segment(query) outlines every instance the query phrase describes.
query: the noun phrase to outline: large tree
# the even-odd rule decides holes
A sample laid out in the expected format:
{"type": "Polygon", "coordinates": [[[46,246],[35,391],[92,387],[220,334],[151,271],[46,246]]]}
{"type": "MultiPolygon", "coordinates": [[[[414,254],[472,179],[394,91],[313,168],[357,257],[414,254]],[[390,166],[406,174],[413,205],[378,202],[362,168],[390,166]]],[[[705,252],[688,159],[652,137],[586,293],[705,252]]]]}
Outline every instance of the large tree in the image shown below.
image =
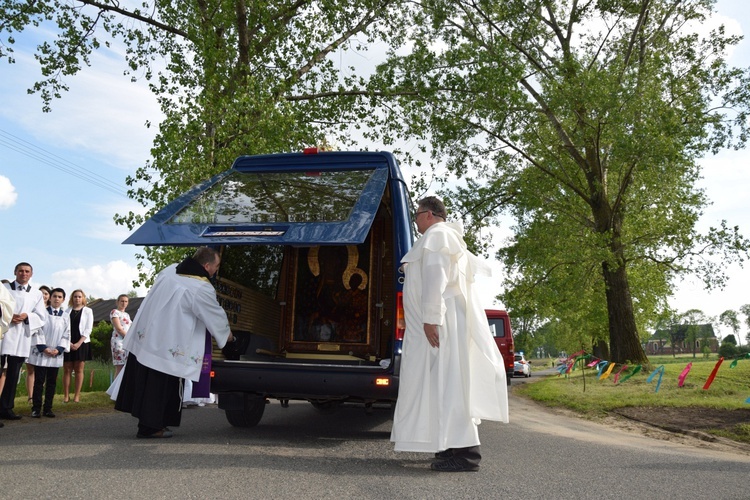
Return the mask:
{"type": "Polygon", "coordinates": [[[721,325],[729,327],[731,330],[733,335],[738,336],[741,324],[737,311],[729,309],[721,313],[718,319],[721,325]]]}
{"type": "MultiPolygon", "coordinates": [[[[90,63],[92,52],[113,44],[125,48],[124,70],[133,78],[147,78],[164,114],[148,163],[127,179],[130,196],[148,209],[146,217],[191,186],[231,166],[238,155],[300,150],[305,146],[346,139],[344,116],[350,116],[352,98],[339,90],[360,80],[353,69],[341,64],[344,51],[355,52],[361,59],[368,46],[396,37],[405,22],[393,0],[368,0],[353,2],[346,0],[189,0],[181,1],[159,0],[132,1],[104,0],[0,0],[0,58],[13,62],[15,43],[19,32],[32,29],[41,40],[35,51],[45,77],[30,89],[41,94],[45,110],[50,110],[52,99],[66,91],[66,78],[90,63]]],[[[179,249],[145,248],[139,263],[142,280],[149,278],[147,261],[157,270],[175,259],[179,249]]],[[[116,221],[132,230],[145,219],[133,212],[116,216],[116,221]]]]}
{"type": "Polygon", "coordinates": [[[694,358],[696,357],[697,347],[700,339],[704,341],[703,345],[707,345],[708,341],[708,337],[700,337],[705,329],[703,328],[708,320],[703,312],[698,309],[690,309],[682,314],[680,318],[681,326],[685,328],[685,341],[688,343],[694,358]]]}
{"type": "MultiPolygon", "coordinates": [[[[746,304],[740,307],[740,311],[745,317],[745,323],[748,329],[748,333],[746,336],[746,343],[750,345],[750,304],[746,304]]],[[[737,334],[738,345],[742,346],[741,335],[737,334]]]]}
{"type": "Polygon", "coordinates": [[[376,85],[397,92],[415,91],[416,95],[400,97],[402,121],[389,117],[387,133],[431,138],[433,154],[459,176],[471,172],[486,189],[468,193],[461,206],[472,206],[485,224],[502,210],[499,198],[513,199],[506,206],[515,217],[514,238],[500,253],[509,269],[504,300],[510,308],[537,309],[597,338],[608,335],[612,361],[646,362],[638,331],[665,303],[675,276],[698,271],[709,286],[721,285],[725,278],[712,256],[718,254],[722,264],[744,257],[749,242],[723,222],[703,235],[696,230],[696,222],[707,201],[695,184],[700,175],[699,158],[724,147],[745,145],[748,122],[748,71],[729,67],[724,59],[728,48],[740,41],[719,27],[709,33],[699,33],[711,14],[712,0],[531,0],[427,0],[413,3],[410,53],[394,52],[388,63],[380,67],[376,85]]]}

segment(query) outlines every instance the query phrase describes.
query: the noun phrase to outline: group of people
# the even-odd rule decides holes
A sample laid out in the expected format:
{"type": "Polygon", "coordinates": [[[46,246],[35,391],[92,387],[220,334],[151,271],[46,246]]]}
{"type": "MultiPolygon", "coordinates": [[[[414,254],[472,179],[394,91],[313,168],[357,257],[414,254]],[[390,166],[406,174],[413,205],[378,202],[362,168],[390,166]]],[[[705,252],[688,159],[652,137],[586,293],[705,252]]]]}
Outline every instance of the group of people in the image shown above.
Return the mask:
{"type": "MultiPolygon", "coordinates": [[[[213,286],[209,280],[218,270],[220,258],[216,250],[202,246],[189,258],[162,271],[140,308],[140,321],[132,321],[126,310],[129,300],[127,295],[120,295],[110,317],[113,329],[111,341],[112,357],[116,377],[112,392],[116,409],[129,412],[139,419],[137,437],[169,437],[173,434],[166,426],[180,424],[185,379],[199,381],[204,367],[203,358],[212,335],[222,348],[227,341],[234,341],[224,309],[218,304],[213,286]],[[138,336],[127,335],[131,325],[137,329],[138,336]]],[[[14,411],[16,392],[22,367],[26,364],[32,418],[55,417],[52,409],[59,367],[63,368],[63,402],[80,402],[85,362],[91,359],[90,338],[93,327],[93,312],[86,304],[86,295],[79,289],[73,291],[65,308],[66,293],[62,288],[33,287],[30,283],[34,268],[23,261],[14,268],[15,280],[0,285],[0,364],[2,371],[0,382],[0,428],[4,425],[1,420],[16,420],[23,418],[14,411]],[[70,388],[73,373],[75,381],[74,393],[71,401],[70,388]]]]}
{"type": "MultiPolygon", "coordinates": [[[[395,409],[391,438],[397,451],[432,452],[435,457],[430,469],[440,472],[477,471],[481,458],[477,425],[484,419],[508,422],[508,406],[504,362],[492,339],[480,300],[474,289],[474,277],[490,270],[484,262],[467,250],[461,226],[446,221],[447,213],[443,202],[433,196],[420,200],[414,219],[422,236],[402,259],[405,278],[403,295],[406,326],[401,363],[399,394],[395,409]]],[[[160,272],[130,328],[138,334],[127,335],[130,318],[123,314],[126,297],[118,298],[118,313],[113,313],[114,336],[112,345],[115,364],[124,364],[109,392],[117,410],[128,412],[138,419],[138,438],[167,438],[174,435],[169,427],[180,425],[185,380],[199,381],[212,336],[220,347],[235,340],[210,280],[219,269],[220,255],[211,248],[201,247],[189,258],[160,272]]],[[[50,375],[40,367],[53,370],[69,361],[83,363],[89,355],[85,347],[90,330],[83,292],[75,290],[61,322],[71,326],[58,326],[56,316],[65,293],[58,289],[51,290],[51,305],[45,310],[42,293],[27,286],[33,270],[24,262],[16,267],[16,280],[8,289],[16,298],[9,330],[2,344],[3,365],[7,365],[6,383],[0,399],[0,419],[20,418],[12,412],[18,372],[26,356],[35,367],[34,410],[38,412],[41,402],[41,387],[50,375]],[[27,340],[33,333],[36,342],[27,340]]],[[[7,322],[5,298],[0,322],[7,322]]],[[[74,400],[78,400],[81,377],[76,376],[77,388],[74,400]]],[[[51,404],[45,400],[43,411],[51,413],[51,404]]]]}
{"type": "MultiPolygon", "coordinates": [[[[51,288],[45,285],[35,288],[30,283],[34,269],[28,262],[21,262],[14,268],[14,281],[3,280],[0,291],[0,364],[2,371],[0,378],[0,420],[17,420],[22,417],[14,411],[16,392],[21,372],[25,363],[26,375],[26,385],[32,418],[48,417],[54,419],[53,404],[59,370],[63,367],[63,404],[71,401],[71,382],[74,381],[72,401],[76,403],[80,402],[84,376],[85,362],[92,359],[90,339],[94,324],[93,312],[87,305],[87,299],[83,290],[77,288],[68,296],[63,288],[51,288]]],[[[131,319],[125,311],[128,301],[127,296],[123,295],[118,298],[118,306],[110,315],[114,327],[112,339],[113,363],[120,368],[124,360],[121,340],[126,334],[131,319]]]]}

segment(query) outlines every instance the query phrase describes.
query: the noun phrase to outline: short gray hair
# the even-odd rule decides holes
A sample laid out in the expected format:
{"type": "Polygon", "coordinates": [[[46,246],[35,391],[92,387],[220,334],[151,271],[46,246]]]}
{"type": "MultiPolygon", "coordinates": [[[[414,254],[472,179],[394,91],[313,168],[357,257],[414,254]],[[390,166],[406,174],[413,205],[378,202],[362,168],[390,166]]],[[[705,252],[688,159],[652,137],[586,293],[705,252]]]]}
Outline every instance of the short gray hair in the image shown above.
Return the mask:
{"type": "Polygon", "coordinates": [[[438,198],[434,196],[429,196],[418,201],[418,207],[425,210],[429,210],[434,216],[442,218],[443,220],[447,220],[447,212],[445,206],[442,201],[438,198]]]}
{"type": "Polygon", "coordinates": [[[203,246],[198,248],[192,257],[195,261],[202,265],[207,264],[213,264],[216,260],[220,258],[219,252],[211,247],[203,246]]]}

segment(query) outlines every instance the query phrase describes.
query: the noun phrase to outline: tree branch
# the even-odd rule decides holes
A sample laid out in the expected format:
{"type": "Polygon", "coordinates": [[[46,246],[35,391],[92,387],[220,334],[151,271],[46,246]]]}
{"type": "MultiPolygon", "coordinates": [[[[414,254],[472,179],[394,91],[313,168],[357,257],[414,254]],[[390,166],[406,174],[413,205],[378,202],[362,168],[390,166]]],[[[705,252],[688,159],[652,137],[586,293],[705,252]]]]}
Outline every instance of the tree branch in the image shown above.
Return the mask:
{"type": "Polygon", "coordinates": [[[151,17],[144,16],[140,14],[124,9],[116,5],[107,4],[96,1],[88,0],[77,0],[82,3],[82,4],[92,6],[100,9],[104,11],[115,12],[120,14],[126,17],[140,21],[167,32],[181,37],[189,40],[189,38],[187,33],[174,27],[165,24],[151,17]]]}
{"type": "MultiPolygon", "coordinates": [[[[335,50],[342,45],[354,35],[362,31],[379,18],[371,10],[352,28],[346,31],[338,38],[312,56],[308,62],[296,70],[293,75],[286,79],[287,86],[290,87],[296,82],[300,80],[302,76],[309,72],[317,63],[324,59],[327,55],[335,50]]],[[[388,5],[386,1],[383,6],[388,5]]]]}

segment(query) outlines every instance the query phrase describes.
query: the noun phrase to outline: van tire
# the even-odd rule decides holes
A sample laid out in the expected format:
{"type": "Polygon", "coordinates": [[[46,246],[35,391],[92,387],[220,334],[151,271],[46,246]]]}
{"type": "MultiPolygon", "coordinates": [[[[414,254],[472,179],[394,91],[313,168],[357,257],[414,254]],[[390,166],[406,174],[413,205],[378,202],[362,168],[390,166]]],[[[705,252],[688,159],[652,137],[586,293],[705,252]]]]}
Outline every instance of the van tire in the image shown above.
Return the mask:
{"type": "Polygon", "coordinates": [[[249,395],[245,395],[244,400],[244,409],[237,410],[233,409],[229,409],[225,410],[227,420],[233,427],[253,427],[257,425],[263,416],[266,404],[266,399],[262,397],[249,395]]]}

